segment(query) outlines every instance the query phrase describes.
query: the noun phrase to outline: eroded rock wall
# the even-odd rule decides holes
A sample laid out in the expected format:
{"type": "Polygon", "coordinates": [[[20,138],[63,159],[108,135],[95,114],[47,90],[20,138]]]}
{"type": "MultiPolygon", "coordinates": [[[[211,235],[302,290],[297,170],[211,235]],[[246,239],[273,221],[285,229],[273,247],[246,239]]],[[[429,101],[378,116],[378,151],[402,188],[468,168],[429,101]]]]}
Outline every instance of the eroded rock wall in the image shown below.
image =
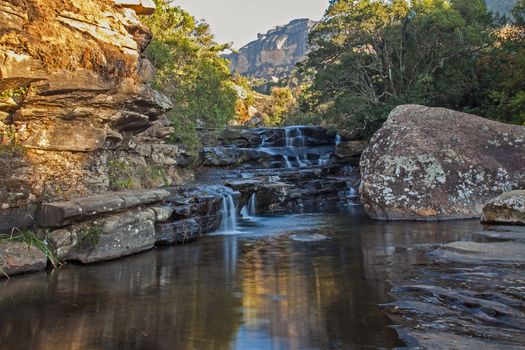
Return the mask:
{"type": "Polygon", "coordinates": [[[113,190],[145,188],[181,182],[192,176],[184,167],[190,162],[183,148],[164,142],[172,130],[165,114],[172,106],[170,99],[149,87],[149,82],[154,76],[154,70],[150,62],[140,56],[152,38],[149,30],[140,23],[137,13],[148,14],[154,10],[154,2],[146,0],[0,0],[0,163],[0,219],[9,217],[10,222],[0,226],[0,232],[10,226],[29,226],[37,206],[43,201],[65,200],[113,190]]]}

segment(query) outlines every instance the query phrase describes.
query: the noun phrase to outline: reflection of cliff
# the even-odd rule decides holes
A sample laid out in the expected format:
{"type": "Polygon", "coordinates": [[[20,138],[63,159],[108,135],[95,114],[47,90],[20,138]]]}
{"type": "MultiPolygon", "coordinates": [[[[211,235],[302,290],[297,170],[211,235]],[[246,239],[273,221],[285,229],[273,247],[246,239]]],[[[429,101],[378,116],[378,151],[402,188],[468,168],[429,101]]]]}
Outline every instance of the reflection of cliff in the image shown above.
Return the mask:
{"type": "Polygon", "coordinates": [[[259,35],[258,39],[248,44],[239,50],[239,52],[227,56],[231,61],[232,70],[236,71],[243,75],[267,78],[274,77],[283,77],[290,73],[296,63],[304,58],[308,52],[307,43],[308,34],[310,30],[316,22],[306,19],[297,19],[284,26],[279,26],[269,31],[263,35],[259,35]]]}

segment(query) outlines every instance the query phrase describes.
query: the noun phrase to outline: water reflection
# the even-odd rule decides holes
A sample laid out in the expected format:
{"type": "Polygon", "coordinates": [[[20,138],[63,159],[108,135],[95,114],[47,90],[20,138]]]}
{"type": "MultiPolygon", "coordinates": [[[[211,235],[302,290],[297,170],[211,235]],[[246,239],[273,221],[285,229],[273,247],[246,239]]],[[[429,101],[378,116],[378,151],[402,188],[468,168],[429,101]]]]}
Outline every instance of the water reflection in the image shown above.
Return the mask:
{"type": "Polygon", "coordinates": [[[402,345],[379,304],[389,302],[389,281],[397,276],[384,266],[417,262],[417,255],[398,254],[414,246],[465,239],[480,225],[470,222],[459,224],[411,224],[375,223],[367,219],[359,211],[351,215],[322,214],[264,218],[242,229],[243,234],[207,237],[196,243],[175,248],[159,249],[122,260],[85,267],[69,265],[50,275],[44,273],[19,277],[0,287],[0,336],[2,348],[15,349],[301,349],[372,347],[390,348],[402,345]],[[315,233],[326,235],[328,240],[309,242],[293,241],[289,235],[315,233]]]}

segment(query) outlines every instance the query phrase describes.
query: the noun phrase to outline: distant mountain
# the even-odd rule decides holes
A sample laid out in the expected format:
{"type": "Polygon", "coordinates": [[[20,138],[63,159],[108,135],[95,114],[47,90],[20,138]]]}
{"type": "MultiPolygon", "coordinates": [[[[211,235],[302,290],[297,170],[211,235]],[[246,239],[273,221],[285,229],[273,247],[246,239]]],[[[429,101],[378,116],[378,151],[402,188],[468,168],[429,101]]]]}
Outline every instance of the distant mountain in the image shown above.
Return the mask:
{"type": "MultiPolygon", "coordinates": [[[[310,31],[317,22],[307,19],[296,19],[285,25],[272,29],[265,34],[259,34],[257,39],[243,47],[238,52],[224,56],[231,60],[231,69],[243,75],[248,76],[267,79],[275,78],[280,79],[290,74],[296,63],[304,59],[308,53],[307,39],[310,31]]],[[[511,11],[519,0],[486,0],[487,6],[492,12],[511,17],[511,11]]]]}
{"type": "Polygon", "coordinates": [[[307,40],[309,32],[316,22],[306,19],[296,19],[285,25],[272,29],[265,34],[259,34],[258,39],[241,48],[238,52],[225,56],[231,60],[231,69],[243,75],[268,79],[277,78],[281,78],[289,74],[297,62],[303,59],[308,54],[307,40]]]}

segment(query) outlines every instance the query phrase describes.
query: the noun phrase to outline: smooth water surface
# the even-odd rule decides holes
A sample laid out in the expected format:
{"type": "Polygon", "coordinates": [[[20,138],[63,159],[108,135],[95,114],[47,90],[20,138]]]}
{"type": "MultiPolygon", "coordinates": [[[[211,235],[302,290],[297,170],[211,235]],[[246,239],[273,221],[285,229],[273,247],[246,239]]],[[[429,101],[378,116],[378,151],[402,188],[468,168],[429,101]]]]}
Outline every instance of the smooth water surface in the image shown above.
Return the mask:
{"type": "Polygon", "coordinates": [[[440,223],[380,223],[368,220],[358,208],[346,213],[332,214],[305,214],[244,220],[239,226],[239,234],[209,236],[189,245],[158,249],[121,260],[87,266],[67,265],[50,274],[42,273],[16,277],[0,286],[0,349],[312,349],[390,348],[403,346],[380,304],[392,301],[389,292],[393,277],[386,267],[399,266],[396,273],[402,273],[404,266],[418,261],[418,254],[404,254],[414,246],[471,239],[472,233],[481,227],[476,221],[440,223]]]}

